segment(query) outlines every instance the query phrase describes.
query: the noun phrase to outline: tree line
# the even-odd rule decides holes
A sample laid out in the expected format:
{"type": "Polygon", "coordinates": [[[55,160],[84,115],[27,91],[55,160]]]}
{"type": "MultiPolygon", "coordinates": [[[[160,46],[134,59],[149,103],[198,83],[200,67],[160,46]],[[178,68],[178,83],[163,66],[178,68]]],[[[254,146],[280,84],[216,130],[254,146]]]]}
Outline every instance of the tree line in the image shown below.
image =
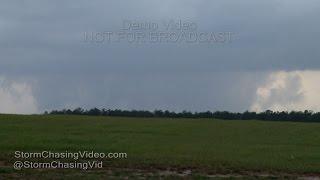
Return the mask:
{"type": "Polygon", "coordinates": [[[100,116],[109,116],[114,117],[118,116],[127,117],[149,117],[172,118],[208,118],[228,120],[255,120],[278,121],[285,121],[308,122],[320,122],[320,112],[314,112],[309,110],[301,111],[293,111],[289,112],[285,111],[273,111],[269,110],[262,112],[251,112],[247,111],[242,113],[238,113],[226,111],[217,111],[213,112],[209,111],[203,112],[193,112],[187,111],[177,112],[165,110],[166,111],[160,110],[151,111],[143,110],[131,110],[109,109],[102,109],[94,108],[86,110],[81,108],[72,109],[54,110],[50,112],[45,112],[45,114],[62,115],[77,115],[100,116]]]}

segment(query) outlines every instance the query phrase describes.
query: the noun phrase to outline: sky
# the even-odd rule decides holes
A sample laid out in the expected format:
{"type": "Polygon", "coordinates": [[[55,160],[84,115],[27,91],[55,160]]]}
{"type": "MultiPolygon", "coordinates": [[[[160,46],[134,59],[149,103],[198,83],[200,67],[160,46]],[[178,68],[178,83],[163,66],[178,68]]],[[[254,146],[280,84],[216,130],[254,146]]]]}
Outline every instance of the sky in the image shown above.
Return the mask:
{"type": "Polygon", "coordinates": [[[173,0],[138,0],[134,1],[114,0],[105,1],[99,0],[59,0],[55,1],[43,0],[24,1],[12,0],[2,0],[0,4],[0,113],[34,114],[57,109],[82,107],[87,108],[97,107],[101,108],[140,109],[146,110],[165,109],[177,111],[187,110],[191,111],[224,110],[239,112],[246,111],[263,111],[269,109],[278,111],[307,110],[320,111],[320,69],[320,51],[319,47],[320,37],[320,25],[317,21],[320,16],[320,0],[278,0],[261,1],[249,0],[173,0]],[[156,33],[162,32],[180,35],[185,32],[190,32],[194,35],[206,34],[231,33],[229,41],[189,42],[182,39],[175,41],[151,42],[150,31],[145,25],[157,25],[156,33]],[[143,42],[130,42],[128,36],[139,32],[146,35],[143,42]],[[119,38],[119,33],[126,33],[117,41],[101,40],[101,33],[112,32],[113,38],[119,38]],[[193,25],[183,30],[178,28],[179,23],[193,25]],[[87,39],[88,34],[96,38],[87,39]]]}

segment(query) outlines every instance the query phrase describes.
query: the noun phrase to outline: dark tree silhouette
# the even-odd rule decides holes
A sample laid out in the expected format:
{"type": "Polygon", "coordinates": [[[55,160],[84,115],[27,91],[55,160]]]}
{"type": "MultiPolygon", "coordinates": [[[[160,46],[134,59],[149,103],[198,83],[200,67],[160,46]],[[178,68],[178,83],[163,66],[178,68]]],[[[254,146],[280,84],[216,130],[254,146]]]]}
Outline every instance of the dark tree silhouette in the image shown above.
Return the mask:
{"type": "Polygon", "coordinates": [[[81,108],[77,108],[73,110],[67,109],[59,110],[54,110],[49,113],[45,111],[45,114],[81,115],[98,116],[112,116],[135,117],[148,117],[171,118],[207,118],[229,120],[254,120],[277,121],[284,121],[307,122],[320,122],[320,112],[315,113],[315,112],[307,110],[303,111],[293,111],[289,112],[285,111],[280,111],[282,112],[268,110],[264,112],[259,113],[246,111],[242,113],[237,113],[225,111],[219,111],[213,112],[209,111],[203,112],[189,112],[191,111],[174,112],[166,110],[156,110],[152,112],[144,110],[138,110],[102,109],[95,108],[87,110],[81,108]]]}

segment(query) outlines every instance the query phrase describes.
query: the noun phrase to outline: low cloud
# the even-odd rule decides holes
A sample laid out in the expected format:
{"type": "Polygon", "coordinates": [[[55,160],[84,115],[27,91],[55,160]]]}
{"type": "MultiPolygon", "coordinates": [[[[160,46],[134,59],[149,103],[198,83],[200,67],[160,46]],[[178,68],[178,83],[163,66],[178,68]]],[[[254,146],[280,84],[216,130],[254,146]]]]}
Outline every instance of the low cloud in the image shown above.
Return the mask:
{"type": "Polygon", "coordinates": [[[4,77],[0,77],[0,113],[17,114],[31,114],[40,112],[38,110],[36,98],[33,96],[32,87],[31,85],[25,82],[21,82],[8,80],[4,77]]]}
{"type": "Polygon", "coordinates": [[[280,71],[278,72],[272,72],[267,79],[265,83],[257,88],[254,102],[252,104],[250,110],[255,111],[263,111],[268,109],[276,111],[306,110],[320,111],[320,95],[316,92],[319,92],[320,88],[318,84],[320,75],[320,71],[292,71],[288,72],[284,71],[280,71]]]}

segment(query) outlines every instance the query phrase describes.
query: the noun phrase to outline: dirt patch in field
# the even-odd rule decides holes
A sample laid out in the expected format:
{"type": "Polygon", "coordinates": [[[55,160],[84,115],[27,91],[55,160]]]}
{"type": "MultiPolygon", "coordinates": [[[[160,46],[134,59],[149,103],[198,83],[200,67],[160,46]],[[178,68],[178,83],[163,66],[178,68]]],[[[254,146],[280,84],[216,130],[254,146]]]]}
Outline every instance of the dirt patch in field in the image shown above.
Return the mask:
{"type": "Polygon", "coordinates": [[[220,178],[225,179],[223,178],[231,179],[229,178],[245,179],[249,178],[260,179],[289,179],[310,180],[320,180],[320,174],[300,174],[278,173],[256,172],[245,171],[247,172],[237,173],[229,173],[221,174],[217,173],[213,174],[199,173],[201,172],[193,171],[192,169],[174,170],[166,169],[168,170],[158,169],[154,169],[150,170],[146,169],[141,170],[143,169],[114,168],[110,168],[108,172],[119,172],[121,171],[126,173],[127,174],[131,174],[131,173],[136,177],[159,177],[163,178],[170,177],[178,177],[183,179],[187,179],[195,177],[210,178],[220,178]]]}
{"type": "Polygon", "coordinates": [[[48,179],[46,178],[54,179],[67,176],[73,177],[86,178],[89,176],[95,179],[144,179],[157,178],[172,179],[170,178],[179,179],[197,179],[201,178],[226,179],[234,178],[235,179],[288,179],[311,180],[320,180],[320,174],[297,174],[293,173],[273,172],[263,172],[245,171],[230,173],[226,172],[222,173],[216,172],[210,172],[207,168],[207,170],[201,170],[193,168],[182,168],[176,167],[168,168],[151,166],[142,168],[139,167],[135,168],[129,167],[125,168],[121,167],[115,167],[109,166],[102,169],[86,170],[87,171],[82,170],[68,169],[43,169],[23,170],[21,171],[15,170],[5,161],[0,161],[0,170],[2,169],[5,171],[0,171],[0,179],[3,178],[18,179],[26,177],[27,178],[35,178],[48,179]]]}

